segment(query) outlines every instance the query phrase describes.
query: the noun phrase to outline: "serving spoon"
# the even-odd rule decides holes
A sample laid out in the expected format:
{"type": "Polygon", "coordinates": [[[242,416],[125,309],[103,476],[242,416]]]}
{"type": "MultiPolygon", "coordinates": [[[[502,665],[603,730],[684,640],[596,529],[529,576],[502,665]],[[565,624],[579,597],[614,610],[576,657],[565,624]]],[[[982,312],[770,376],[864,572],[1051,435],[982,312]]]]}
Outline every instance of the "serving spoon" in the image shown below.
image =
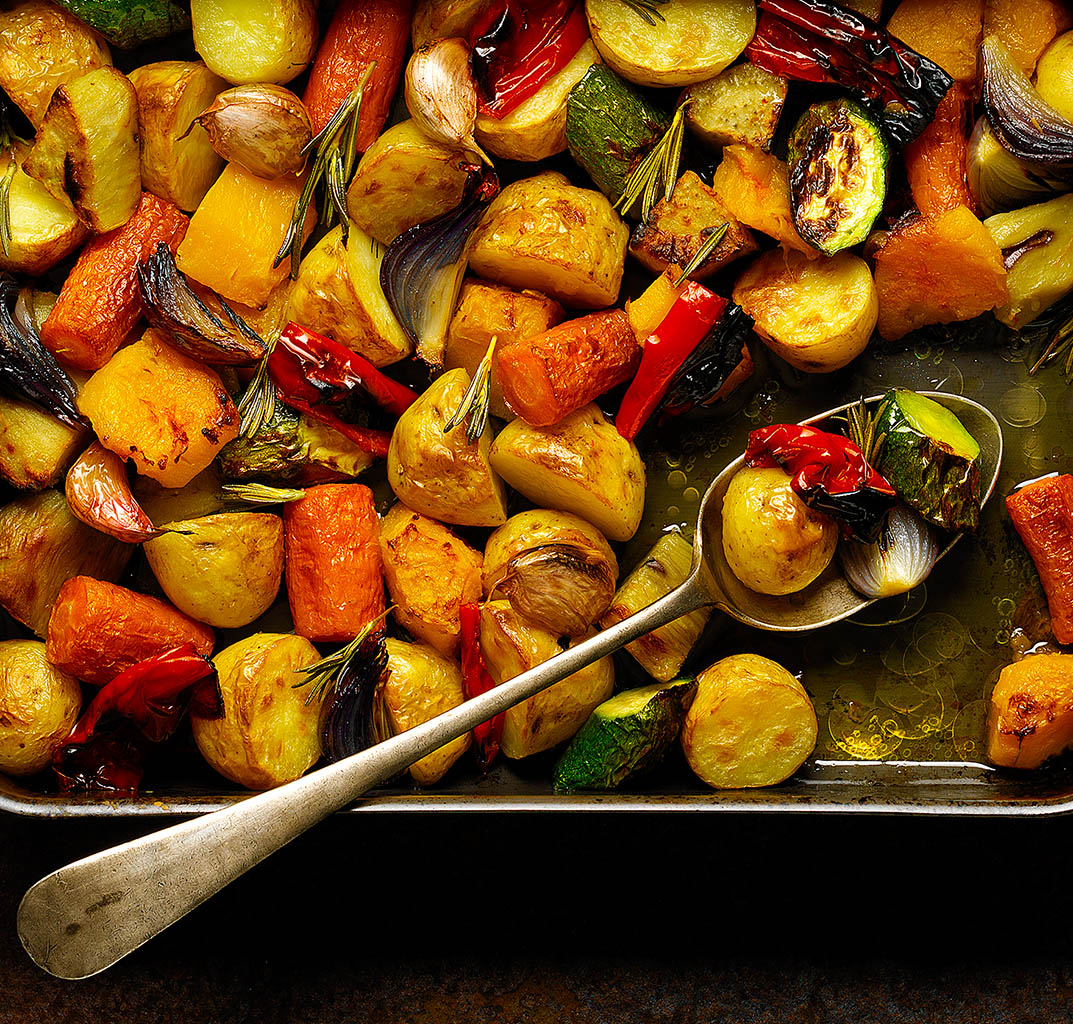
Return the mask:
{"type": "MultiPolygon", "coordinates": [[[[693,566],[685,582],[643,610],[524,673],[412,729],[280,787],[245,798],[232,805],[76,861],[45,876],[27,891],[18,909],[17,932],[29,956],[48,973],[69,980],[92,976],[120,960],[310,827],[451,740],[641,636],[703,606],[714,606],[741,623],[767,630],[793,632],[817,629],[835,623],[875,603],[854,591],[833,564],[803,592],[783,597],[770,597],[750,591],[735,578],[724,558],[722,542],[722,505],[727,486],[744,461],[740,456],[713,479],[702,500],[695,534],[693,566]]],[[[953,411],[981,446],[981,498],[985,503],[994,490],[1002,460],[1003,442],[1000,424],[986,408],[962,396],[926,393],[953,411]]],[[[804,421],[815,424],[847,411],[852,402],[804,421]]],[[[942,559],[960,539],[957,534],[938,554],[942,559]]]]}

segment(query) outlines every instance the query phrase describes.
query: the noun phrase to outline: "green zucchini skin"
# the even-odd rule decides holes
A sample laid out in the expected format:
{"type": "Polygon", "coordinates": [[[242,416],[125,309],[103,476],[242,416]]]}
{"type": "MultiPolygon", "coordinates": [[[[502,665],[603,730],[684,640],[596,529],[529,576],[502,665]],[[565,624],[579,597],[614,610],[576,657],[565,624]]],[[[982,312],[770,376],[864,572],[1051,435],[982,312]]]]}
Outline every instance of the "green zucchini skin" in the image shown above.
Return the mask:
{"type": "Polygon", "coordinates": [[[812,104],[798,120],[789,141],[789,190],[795,226],[803,239],[827,256],[865,241],[885,201],[889,148],[878,121],[861,106],[845,98],[812,104]]]}
{"type": "Polygon", "coordinates": [[[877,435],[885,435],[876,469],[889,481],[903,501],[920,513],[925,520],[941,528],[958,532],[974,532],[979,525],[980,489],[979,447],[953,414],[934,401],[910,391],[895,389],[885,395],[876,428],[877,435]]]}
{"type": "Polygon", "coordinates": [[[55,0],[59,5],[95,29],[111,44],[121,49],[132,49],[144,43],[165,37],[188,28],[191,23],[189,9],[170,0],[80,0],[55,0]]]}
{"type": "Polygon", "coordinates": [[[573,738],[557,764],[554,783],[556,791],[616,789],[625,782],[641,776],[656,766],[676,741],[696,690],[696,680],[686,679],[624,691],[598,706],[573,738]]]}
{"type": "Polygon", "coordinates": [[[567,100],[566,139],[571,156],[590,176],[598,188],[610,199],[617,201],[624,191],[628,175],[670,126],[670,118],[633,87],[604,64],[594,64],[571,90],[567,100]]]}

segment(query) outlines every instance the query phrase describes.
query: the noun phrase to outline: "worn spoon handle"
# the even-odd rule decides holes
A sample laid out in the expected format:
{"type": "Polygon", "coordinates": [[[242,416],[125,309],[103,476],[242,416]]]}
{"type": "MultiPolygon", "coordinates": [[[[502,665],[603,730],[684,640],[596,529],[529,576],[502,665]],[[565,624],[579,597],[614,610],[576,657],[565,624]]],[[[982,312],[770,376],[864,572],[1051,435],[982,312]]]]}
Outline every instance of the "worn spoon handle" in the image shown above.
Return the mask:
{"type": "Polygon", "coordinates": [[[711,601],[695,574],[681,586],[647,608],[540,665],[408,731],[281,787],[243,799],[224,809],[170,827],[72,863],[49,874],[28,890],[18,910],[18,935],[31,958],[48,973],[67,979],[86,978],[111,966],[322,819],[451,740],[650,631],[711,601]]]}

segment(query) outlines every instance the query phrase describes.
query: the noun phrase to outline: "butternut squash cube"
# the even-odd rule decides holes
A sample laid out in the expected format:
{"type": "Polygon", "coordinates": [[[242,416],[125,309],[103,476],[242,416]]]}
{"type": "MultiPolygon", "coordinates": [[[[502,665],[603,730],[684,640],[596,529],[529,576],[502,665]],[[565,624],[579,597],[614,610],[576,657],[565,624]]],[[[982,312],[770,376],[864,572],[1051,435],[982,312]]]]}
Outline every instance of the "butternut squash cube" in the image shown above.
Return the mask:
{"type": "Polygon", "coordinates": [[[168,345],[157,331],[150,329],[136,342],[121,349],[89,379],[78,398],[79,410],[88,417],[103,446],[133,461],[136,469],[167,487],[182,487],[209,465],[222,447],[238,435],[238,411],[216,372],[185,356],[168,345]]]}
{"type": "Polygon", "coordinates": [[[1004,667],[991,696],[987,727],[987,756],[994,764],[1004,767],[1032,769],[1038,767],[1047,759],[1062,752],[1073,743],[1073,654],[1036,654],[1004,667]]]}
{"type": "Polygon", "coordinates": [[[1042,52],[1056,36],[1073,25],[1073,14],[1064,0],[985,0],[984,35],[997,35],[1027,74],[1031,75],[1042,52]]]}
{"type": "Polygon", "coordinates": [[[934,0],[901,0],[887,23],[888,31],[901,41],[937,64],[957,81],[970,83],[975,81],[977,69],[977,52],[983,29],[984,0],[944,0],[939,17],[934,0]]]}
{"type": "MultiPolygon", "coordinates": [[[[303,183],[301,178],[292,176],[269,180],[261,178],[233,164],[227,164],[193,214],[187,233],[176,254],[178,268],[196,281],[216,291],[226,299],[257,307],[265,305],[274,289],[289,272],[289,262],[285,260],[275,269],[273,263],[282,243],[303,183]]],[[[311,207],[306,219],[304,237],[308,236],[315,223],[315,213],[311,207]]]]}

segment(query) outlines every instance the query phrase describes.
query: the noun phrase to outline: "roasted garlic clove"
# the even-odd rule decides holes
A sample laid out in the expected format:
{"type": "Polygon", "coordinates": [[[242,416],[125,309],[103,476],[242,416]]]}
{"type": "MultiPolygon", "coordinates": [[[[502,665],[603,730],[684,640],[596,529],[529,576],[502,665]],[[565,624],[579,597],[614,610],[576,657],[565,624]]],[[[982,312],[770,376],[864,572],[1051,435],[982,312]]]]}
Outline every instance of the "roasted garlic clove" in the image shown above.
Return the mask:
{"type": "Polygon", "coordinates": [[[476,144],[473,133],[477,115],[478,94],[470,63],[470,49],[466,42],[458,37],[439,40],[415,52],[410,59],[405,76],[405,103],[412,117],[423,132],[431,138],[451,146],[464,147],[487,159],[476,144]]]}

